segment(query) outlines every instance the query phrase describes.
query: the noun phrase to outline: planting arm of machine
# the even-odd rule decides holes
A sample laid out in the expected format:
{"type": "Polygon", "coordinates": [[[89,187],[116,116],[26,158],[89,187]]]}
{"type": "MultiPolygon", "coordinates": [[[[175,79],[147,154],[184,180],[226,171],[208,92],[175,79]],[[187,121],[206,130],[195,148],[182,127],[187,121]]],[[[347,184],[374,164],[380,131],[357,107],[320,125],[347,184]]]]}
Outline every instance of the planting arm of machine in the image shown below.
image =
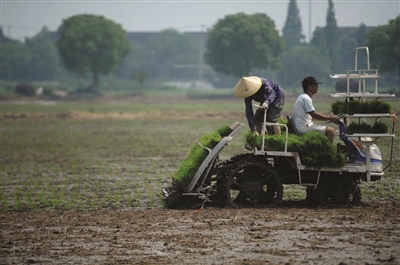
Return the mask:
{"type": "Polygon", "coordinates": [[[205,146],[199,142],[196,143],[207,151],[208,151],[208,155],[204,158],[187,185],[183,185],[174,179],[171,186],[163,189],[164,202],[167,208],[182,208],[191,207],[201,200],[203,205],[209,200],[209,197],[213,191],[214,187],[210,184],[210,179],[215,172],[213,171],[218,159],[220,153],[230,142],[239,129],[245,125],[239,122],[235,122],[229,126],[230,130],[229,134],[222,137],[216,145],[212,149],[205,146]]]}

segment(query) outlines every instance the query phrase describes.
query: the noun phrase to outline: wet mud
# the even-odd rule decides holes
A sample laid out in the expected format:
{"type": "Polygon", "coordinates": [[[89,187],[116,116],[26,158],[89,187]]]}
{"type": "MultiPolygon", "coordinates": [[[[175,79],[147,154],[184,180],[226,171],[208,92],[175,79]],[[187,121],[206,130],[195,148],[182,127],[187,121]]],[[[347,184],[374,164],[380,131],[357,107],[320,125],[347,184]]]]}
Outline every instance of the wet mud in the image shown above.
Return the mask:
{"type": "Polygon", "coordinates": [[[170,210],[166,209],[138,210],[61,211],[45,211],[0,213],[1,239],[0,264],[400,264],[400,201],[363,202],[361,206],[353,207],[308,208],[299,203],[283,203],[278,207],[270,208],[221,209],[215,208],[205,208],[198,211],[190,210],[170,210]]]}

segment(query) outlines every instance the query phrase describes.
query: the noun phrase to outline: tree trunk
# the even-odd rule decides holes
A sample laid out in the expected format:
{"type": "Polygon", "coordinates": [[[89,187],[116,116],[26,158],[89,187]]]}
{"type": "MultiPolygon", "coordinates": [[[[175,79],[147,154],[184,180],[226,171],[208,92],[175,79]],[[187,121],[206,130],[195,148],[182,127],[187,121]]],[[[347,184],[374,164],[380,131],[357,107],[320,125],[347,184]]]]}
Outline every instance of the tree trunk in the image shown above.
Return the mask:
{"type": "Polygon", "coordinates": [[[93,72],[93,76],[92,85],[90,89],[92,91],[90,92],[97,93],[99,92],[99,73],[97,72],[93,72]]]}

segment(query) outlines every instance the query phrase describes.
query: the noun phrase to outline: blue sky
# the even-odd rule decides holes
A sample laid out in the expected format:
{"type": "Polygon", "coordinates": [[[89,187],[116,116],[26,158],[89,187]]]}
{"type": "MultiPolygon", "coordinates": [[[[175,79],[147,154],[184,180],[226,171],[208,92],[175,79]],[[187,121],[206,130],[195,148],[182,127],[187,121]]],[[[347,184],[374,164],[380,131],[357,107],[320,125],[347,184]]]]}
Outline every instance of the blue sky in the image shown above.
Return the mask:
{"type": "MultiPolygon", "coordinates": [[[[1,0],[1,24],[5,35],[12,38],[22,40],[26,37],[32,37],[40,31],[43,26],[47,26],[49,30],[54,31],[60,26],[63,20],[71,16],[81,14],[90,14],[101,15],[119,24],[127,31],[157,31],[169,28],[174,28],[182,32],[206,30],[211,27],[220,19],[227,15],[242,12],[249,14],[260,13],[265,13],[275,21],[276,29],[281,32],[286,19],[289,0],[231,1],[222,0],[160,1],[143,0],[139,1],[121,0],[61,0],[57,1],[45,0],[1,0]]],[[[335,12],[338,26],[359,26],[362,22],[368,26],[376,26],[388,23],[389,19],[393,19],[400,14],[400,0],[377,0],[373,1],[365,0],[358,1],[348,0],[334,0],[335,12]]],[[[309,41],[308,35],[311,27],[311,32],[318,26],[325,26],[326,16],[328,5],[328,0],[298,0],[297,2],[302,20],[303,32],[309,41]]]]}

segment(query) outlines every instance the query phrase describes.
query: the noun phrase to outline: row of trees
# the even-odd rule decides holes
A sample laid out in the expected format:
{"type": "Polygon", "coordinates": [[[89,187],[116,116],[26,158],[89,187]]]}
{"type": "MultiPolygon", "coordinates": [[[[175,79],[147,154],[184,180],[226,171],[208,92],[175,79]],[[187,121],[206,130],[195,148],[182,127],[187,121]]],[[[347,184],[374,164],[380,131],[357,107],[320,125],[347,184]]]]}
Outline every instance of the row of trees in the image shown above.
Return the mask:
{"type": "MultiPolygon", "coordinates": [[[[395,58],[399,58],[399,33],[400,16],[390,21],[388,25],[380,26],[369,30],[363,23],[358,28],[350,29],[345,32],[340,33],[335,16],[335,11],[333,1],[329,0],[326,18],[326,26],[316,28],[309,44],[305,43],[298,9],[296,0],[290,0],[287,18],[283,31],[283,37],[285,41],[285,49],[281,56],[283,66],[278,73],[279,78],[284,86],[294,86],[302,77],[308,73],[325,78],[324,82],[330,83],[334,82],[328,78],[328,74],[337,73],[345,73],[345,70],[354,69],[355,65],[355,47],[368,46],[370,51],[372,67],[379,69],[381,74],[387,73],[381,81],[384,85],[389,86],[398,87],[399,82],[399,61],[395,58]]],[[[358,69],[367,67],[366,56],[358,56],[358,69]]]]}
{"type": "MultiPolygon", "coordinates": [[[[299,82],[305,75],[312,74],[329,82],[328,75],[334,73],[340,73],[354,68],[354,52],[356,46],[369,46],[372,65],[380,70],[380,73],[393,74],[385,81],[399,84],[399,33],[400,16],[385,25],[369,30],[363,24],[347,34],[339,35],[334,8],[333,1],[329,0],[325,27],[316,27],[310,44],[305,42],[298,8],[295,0],[290,0],[287,17],[283,30],[283,36],[279,35],[273,20],[265,14],[261,13],[250,15],[240,13],[227,16],[219,20],[208,32],[204,50],[202,41],[192,35],[179,32],[173,29],[168,29],[156,34],[145,44],[138,43],[134,40],[128,41],[127,35],[121,26],[100,16],[88,15],[77,15],[64,20],[58,31],[59,38],[55,44],[46,28],[32,38],[27,38],[24,43],[16,41],[3,42],[3,51],[1,55],[3,79],[16,80],[58,80],[70,72],[86,76],[91,75],[93,80],[89,90],[97,91],[99,87],[99,76],[114,73],[117,78],[132,79],[142,83],[147,79],[156,79],[168,81],[187,80],[195,80],[199,78],[199,63],[203,57],[209,67],[202,69],[202,78],[220,86],[232,86],[241,76],[250,75],[268,76],[275,79],[286,88],[297,87],[299,82]]],[[[360,65],[366,64],[361,61],[360,65]]]]}
{"type": "Polygon", "coordinates": [[[52,81],[56,80],[59,75],[62,68],[61,62],[59,58],[59,54],[54,43],[50,38],[50,33],[45,26],[37,35],[31,38],[26,38],[24,43],[4,38],[0,28],[0,33],[2,37],[2,51],[0,56],[2,67],[2,80],[41,80],[52,81]]]}

